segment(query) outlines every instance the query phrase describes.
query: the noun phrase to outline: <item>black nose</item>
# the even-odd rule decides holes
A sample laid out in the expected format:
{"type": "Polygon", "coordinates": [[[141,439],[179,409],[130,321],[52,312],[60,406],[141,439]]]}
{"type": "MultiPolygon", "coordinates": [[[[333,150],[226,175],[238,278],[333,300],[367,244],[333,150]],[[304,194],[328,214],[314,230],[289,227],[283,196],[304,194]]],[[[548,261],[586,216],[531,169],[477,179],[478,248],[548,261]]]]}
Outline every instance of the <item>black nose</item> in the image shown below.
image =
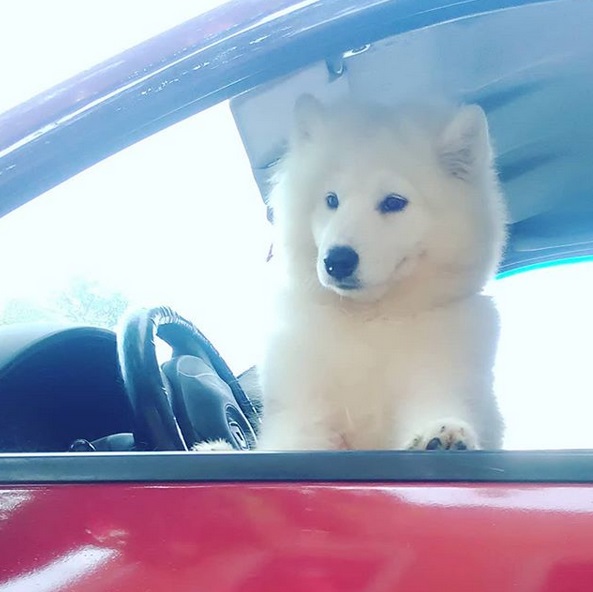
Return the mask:
{"type": "Polygon", "coordinates": [[[328,275],[338,280],[342,280],[351,276],[358,266],[359,261],[359,257],[356,251],[350,247],[344,246],[338,246],[330,249],[324,261],[324,264],[328,275]]]}

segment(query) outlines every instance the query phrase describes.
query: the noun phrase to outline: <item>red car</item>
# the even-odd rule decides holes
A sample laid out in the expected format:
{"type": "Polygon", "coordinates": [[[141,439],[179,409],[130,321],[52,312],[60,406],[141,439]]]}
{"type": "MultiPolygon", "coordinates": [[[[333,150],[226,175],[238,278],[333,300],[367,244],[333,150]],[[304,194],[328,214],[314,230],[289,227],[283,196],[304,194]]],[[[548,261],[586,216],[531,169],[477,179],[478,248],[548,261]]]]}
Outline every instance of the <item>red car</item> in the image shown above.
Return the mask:
{"type": "MultiPolygon", "coordinates": [[[[12,323],[0,327],[0,592],[300,592],[306,590],[321,592],[591,592],[593,588],[593,453],[588,450],[262,453],[250,451],[257,439],[260,412],[251,369],[237,373],[192,322],[167,307],[138,309],[118,332],[92,324],[12,323]],[[195,440],[225,436],[237,450],[232,453],[199,454],[188,451],[195,440]],[[163,362],[157,341],[169,343],[170,353],[163,362]]],[[[0,115],[0,217],[5,215],[114,154],[227,99],[264,204],[270,167],[281,153],[287,115],[297,94],[307,91],[326,96],[349,94],[392,99],[414,92],[444,91],[460,100],[479,102],[488,114],[497,148],[501,177],[511,210],[510,244],[500,273],[506,275],[537,266],[593,256],[593,175],[593,112],[591,108],[593,4],[575,1],[476,0],[452,3],[434,0],[235,0],[151,39],[0,115]]],[[[199,256],[169,244],[170,256],[200,265],[199,256]]],[[[142,228],[147,245],[158,240],[159,227],[142,228]]]]}

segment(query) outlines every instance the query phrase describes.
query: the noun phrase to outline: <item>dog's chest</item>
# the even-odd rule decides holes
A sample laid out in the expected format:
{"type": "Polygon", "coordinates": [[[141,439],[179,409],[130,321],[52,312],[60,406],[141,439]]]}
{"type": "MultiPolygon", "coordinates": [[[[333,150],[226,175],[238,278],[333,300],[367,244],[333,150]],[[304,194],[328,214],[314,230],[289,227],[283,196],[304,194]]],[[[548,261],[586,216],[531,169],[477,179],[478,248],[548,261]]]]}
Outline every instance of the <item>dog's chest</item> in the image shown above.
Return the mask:
{"type": "Polygon", "coordinates": [[[384,442],[385,434],[389,433],[400,402],[407,396],[410,384],[417,370],[417,359],[424,331],[414,332],[414,325],[406,321],[384,319],[365,323],[343,323],[328,330],[330,339],[324,339],[317,357],[325,366],[330,382],[326,391],[337,431],[342,434],[349,447],[383,447],[389,444],[384,442]]]}

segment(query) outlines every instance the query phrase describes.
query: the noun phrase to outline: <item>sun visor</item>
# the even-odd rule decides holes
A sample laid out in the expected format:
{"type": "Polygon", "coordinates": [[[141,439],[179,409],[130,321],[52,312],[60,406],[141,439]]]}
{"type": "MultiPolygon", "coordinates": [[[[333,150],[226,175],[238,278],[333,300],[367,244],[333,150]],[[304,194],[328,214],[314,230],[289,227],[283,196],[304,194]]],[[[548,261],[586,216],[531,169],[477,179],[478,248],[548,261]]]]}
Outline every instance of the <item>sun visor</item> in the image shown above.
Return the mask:
{"type": "Polygon", "coordinates": [[[313,94],[321,101],[330,103],[349,94],[348,76],[341,68],[341,58],[335,65],[330,62],[319,63],[272,84],[237,97],[231,101],[231,110],[251,165],[254,176],[262,196],[266,202],[269,189],[269,181],[274,169],[274,165],[283,153],[293,120],[293,111],[294,105],[299,96],[305,93],[313,94]]]}

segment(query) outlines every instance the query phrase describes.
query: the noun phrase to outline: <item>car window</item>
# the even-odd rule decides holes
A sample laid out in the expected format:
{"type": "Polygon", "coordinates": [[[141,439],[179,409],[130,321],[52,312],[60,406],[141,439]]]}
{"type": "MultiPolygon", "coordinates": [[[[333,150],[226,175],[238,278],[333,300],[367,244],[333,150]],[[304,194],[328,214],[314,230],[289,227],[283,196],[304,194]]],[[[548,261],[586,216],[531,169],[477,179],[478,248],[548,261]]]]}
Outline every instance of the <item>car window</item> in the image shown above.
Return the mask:
{"type": "Polygon", "coordinates": [[[227,102],[222,103],[140,142],[77,175],[0,220],[0,272],[4,284],[0,293],[0,323],[64,319],[114,328],[121,314],[130,306],[169,305],[193,321],[214,342],[235,372],[242,372],[255,362],[259,309],[266,279],[266,261],[270,245],[270,230],[265,208],[254,180],[227,102]]]}
{"type": "Polygon", "coordinates": [[[593,413],[593,373],[590,368],[593,351],[593,260],[579,260],[532,269],[502,277],[489,286],[489,291],[495,298],[501,317],[501,333],[495,373],[495,388],[506,424],[505,449],[538,449],[593,448],[590,418],[593,413]]]}

